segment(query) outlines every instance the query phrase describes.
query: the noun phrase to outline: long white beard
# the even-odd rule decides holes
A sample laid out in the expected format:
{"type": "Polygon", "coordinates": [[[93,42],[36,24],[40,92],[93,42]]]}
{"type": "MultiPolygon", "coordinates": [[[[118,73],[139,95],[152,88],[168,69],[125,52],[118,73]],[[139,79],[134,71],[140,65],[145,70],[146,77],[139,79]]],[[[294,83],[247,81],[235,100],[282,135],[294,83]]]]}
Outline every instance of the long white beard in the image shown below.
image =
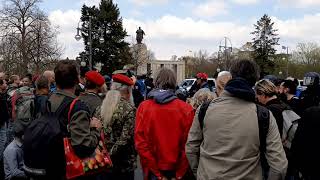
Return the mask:
{"type": "Polygon", "coordinates": [[[130,95],[130,100],[129,98],[130,105],[131,103],[134,107],[135,106],[134,101],[134,99],[132,93],[130,95]]]}

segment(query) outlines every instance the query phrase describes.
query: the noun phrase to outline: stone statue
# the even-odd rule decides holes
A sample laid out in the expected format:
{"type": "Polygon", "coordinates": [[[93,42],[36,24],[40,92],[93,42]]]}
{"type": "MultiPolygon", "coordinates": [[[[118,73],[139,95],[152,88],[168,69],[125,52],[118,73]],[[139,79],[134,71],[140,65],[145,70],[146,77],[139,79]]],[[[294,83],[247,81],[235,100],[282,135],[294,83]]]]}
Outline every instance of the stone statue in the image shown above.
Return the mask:
{"type": "Polygon", "coordinates": [[[140,26],[139,28],[136,32],[136,39],[138,44],[142,44],[143,37],[145,34],[145,33],[141,28],[140,26]]]}

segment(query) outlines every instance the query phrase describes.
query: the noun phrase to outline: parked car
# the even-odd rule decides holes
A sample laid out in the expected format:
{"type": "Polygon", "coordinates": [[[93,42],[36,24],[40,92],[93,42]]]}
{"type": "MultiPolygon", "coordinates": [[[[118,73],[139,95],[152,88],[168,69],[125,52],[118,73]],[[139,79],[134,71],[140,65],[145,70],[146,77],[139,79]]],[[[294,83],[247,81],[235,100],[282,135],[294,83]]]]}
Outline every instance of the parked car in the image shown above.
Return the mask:
{"type": "MultiPolygon", "coordinates": [[[[190,79],[186,79],[181,82],[179,86],[179,88],[181,88],[185,89],[189,92],[193,84],[196,83],[196,78],[188,78],[190,79]]],[[[216,87],[215,86],[216,82],[214,78],[208,78],[208,82],[207,80],[209,86],[211,90],[211,91],[215,91],[216,87]]]]}

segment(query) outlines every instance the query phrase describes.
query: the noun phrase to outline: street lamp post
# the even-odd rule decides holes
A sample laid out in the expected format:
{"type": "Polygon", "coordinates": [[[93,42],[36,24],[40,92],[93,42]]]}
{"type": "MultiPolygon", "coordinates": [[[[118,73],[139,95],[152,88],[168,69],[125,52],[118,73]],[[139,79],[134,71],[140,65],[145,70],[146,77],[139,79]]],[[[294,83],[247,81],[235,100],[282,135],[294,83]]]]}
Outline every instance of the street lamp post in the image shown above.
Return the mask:
{"type": "Polygon", "coordinates": [[[232,51],[232,43],[230,39],[231,38],[225,37],[224,38],[224,39],[220,41],[219,49],[218,58],[220,62],[220,52],[222,53],[221,49],[223,48],[224,49],[225,61],[225,70],[227,70],[228,66],[228,51],[229,49],[231,53],[232,51]],[[224,40],[224,45],[222,45],[222,41],[224,40]],[[228,46],[228,41],[229,43],[230,46],[228,46]]]}
{"type": "MultiPolygon", "coordinates": [[[[88,53],[89,59],[89,69],[91,70],[93,69],[92,60],[92,43],[93,45],[92,34],[93,30],[92,29],[92,16],[88,16],[89,20],[89,23],[88,28],[80,28],[79,25],[80,21],[78,24],[78,27],[75,29],[77,29],[77,33],[75,37],[75,38],[78,42],[81,38],[80,32],[88,31],[88,37],[89,51],[89,55],[88,53]]],[[[105,42],[104,38],[103,37],[103,33],[101,29],[99,29],[100,32],[99,43],[101,43],[101,44],[105,42]]]]}
{"type": "Polygon", "coordinates": [[[286,50],[286,56],[288,57],[282,59],[285,60],[286,59],[287,60],[286,65],[286,75],[288,78],[289,72],[289,47],[287,46],[282,46],[282,49],[286,50]]]}

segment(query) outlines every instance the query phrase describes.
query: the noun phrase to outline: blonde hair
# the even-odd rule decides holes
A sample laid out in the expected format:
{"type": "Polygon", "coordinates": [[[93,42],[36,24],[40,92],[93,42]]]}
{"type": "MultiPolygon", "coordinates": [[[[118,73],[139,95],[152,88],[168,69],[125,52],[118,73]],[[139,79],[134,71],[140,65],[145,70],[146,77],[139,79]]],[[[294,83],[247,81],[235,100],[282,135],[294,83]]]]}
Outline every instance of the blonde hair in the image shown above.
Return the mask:
{"type": "Polygon", "coordinates": [[[255,90],[258,95],[265,95],[269,97],[271,97],[275,95],[276,95],[276,91],[277,87],[269,80],[265,79],[258,81],[255,86],[255,90]]]}
{"type": "Polygon", "coordinates": [[[218,96],[220,96],[220,95],[224,89],[225,85],[230,81],[232,77],[230,72],[226,71],[223,71],[219,73],[217,78],[216,81],[216,91],[218,96]]]}
{"type": "Polygon", "coordinates": [[[212,101],[210,100],[214,99],[214,94],[207,88],[203,88],[201,89],[195,93],[193,97],[190,102],[190,104],[194,107],[192,108],[196,109],[203,103],[207,101],[212,101]]]}
{"type": "Polygon", "coordinates": [[[101,108],[101,115],[103,120],[103,124],[106,125],[108,125],[109,124],[116,109],[118,105],[123,94],[129,93],[132,94],[132,90],[131,86],[128,86],[120,83],[114,82],[113,82],[111,86],[111,90],[109,90],[106,94],[105,98],[103,101],[101,108]]]}

